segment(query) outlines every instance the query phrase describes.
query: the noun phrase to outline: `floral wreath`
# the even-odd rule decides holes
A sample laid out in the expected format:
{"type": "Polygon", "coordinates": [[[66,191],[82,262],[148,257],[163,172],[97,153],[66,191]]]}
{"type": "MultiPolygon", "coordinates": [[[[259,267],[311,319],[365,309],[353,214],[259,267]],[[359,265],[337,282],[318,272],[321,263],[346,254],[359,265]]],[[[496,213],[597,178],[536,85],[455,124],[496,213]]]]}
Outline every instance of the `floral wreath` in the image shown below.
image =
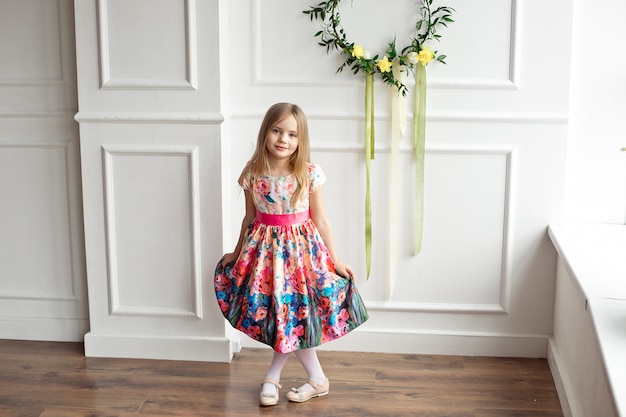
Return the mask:
{"type": "MultiPolygon", "coordinates": [[[[400,137],[404,132],[402,111],[405,106],[403,99],[408,91],[403,79],[404,74],[412,70],[415,75],[413,128],[416,165],[415,179],[416,193],[416,228],[415,255],[421,251],[423,228],[424,166],[425,142],[426,74],[426,65],[434,60],[445,64],[446,55],[440,55],[424,44],[432,40],[440,41],[441,36],[436,32],[439,26],[447,27],[448,23],[455,22],[452,18],[453,8],[445,6],[438,7],[432,10],[433,0],[417,0],[420,10],[411,42],[398,53],[395,36],[382,57],[378,54],[373,56],[359,44],[349,41],[345,31],[341,24],[341,17],[338,8],[340,0],[326,0],[302,12],[310,16],[310,20],[321,20],[324,27],[313,36],[320,39],[318,44],[326,48],[327,54],[333,49],[340,50],[345,57],[345,61],[336,71],[340,72],[348,66],[356,76],[362,71],[366,76],[365,89],[365,161],[366,165],[365,230],[365,246],[367,279],[370,274],[372,233],[370,179],[371,162],[374,158],[374,76],[379,74],[383,82],[397,89],[392,106],[391,159],[391,184],[397,179],[397,162],[400,137]]],[[[390,265],[394,262],[395,241],[390,237],[390,261],[390,265]]],[[[389,296],[393,291],[395,271],[391,270],[389,276],[389,296]]],[[[390,199],[392,214],[396,197],[392,191],[390,199]]]]}
{"type": "Polygon", "coordinates": [[[345,67],[350,67],[355,75],[362,71],[366,74],[380,73],[382,80],[389,85],[395,86],[402,95],[406,95],[407,89],[405,85],[393,75],[392,66],[398,65],[403,69],[413,68],[419,63],[424,66],[434,59],[445,64],[446,55],[439,55],[437,51],[431,51],[430,46],[424,46],[428,40],[439,40],[441,36],[437,32],[437,26],[447,27],[448,23],[454,22],[452,18],[453,8],[444,6],[431,10],[433,0],[418,0],[420,8],[420,15],[415,25],[416,32],[409,45],[401,49],[400,55],[397,51],[395,36],[382,57],[377,54],[373,56],[359,44],[348,40],[344,29],[341,24],[341,18],[338,7],[341,0],[327,0],[302,12],[310,16],[311,22],[315,19],[322,20],[324,27],[313,36],[320,38],[319,45],[326,47],[328,53],[333,48],[342,51],[346,58],[345,62],[338,68],[337,72],[341,72],[345,67]]]}

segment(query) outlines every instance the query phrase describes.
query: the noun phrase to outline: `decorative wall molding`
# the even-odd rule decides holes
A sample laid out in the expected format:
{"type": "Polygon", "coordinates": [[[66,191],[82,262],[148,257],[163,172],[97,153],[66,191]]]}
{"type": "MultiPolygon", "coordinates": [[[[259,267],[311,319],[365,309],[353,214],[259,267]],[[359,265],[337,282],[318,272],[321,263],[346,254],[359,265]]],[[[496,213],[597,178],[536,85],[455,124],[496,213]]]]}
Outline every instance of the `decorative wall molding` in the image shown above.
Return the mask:
{"type": "Polygon", "coordinates": [[[511,4],[510,53],[509,79],[515,89],[520,89],[522,66],[522,54],[521,41],[523,37],[522,28],[522,0],[510,0],[511,4]]]}
{"type": "MultiPolygon", "coordinates": [[[[441,303],[415,303],[384,301],[367,301],[366,306],[369,311],[389,312],[400,313],[426,313],[449,314],[494,314],[496,315],[507,314],[505,307],[500,304],[463,304],[441,303]]],[[[508,280],[508,277],[503,277],[502,281],[508,280]]]]}
{"type": "MultiPolygon", "coordinates": [[[[251,85],[257,87],[282,87],[286,86],[299,87],[328,87],[332,88],[343,87],[353,87],[364,82],[357,77],[353,77],[349,80],[341,79],[332,76],[315,78],[294,75],[289,77],[282,76],[278,77],[265,74],[262,67],[262,58],[263,49],[262,44],[264,27],[261,15],[261,0],[252,0],[251,14],[252,78],[251,85]]],[[[489,78],[478,78],[474,79],[452,78],[446,79],[432,77],[428,83],[429,88],[442,89],[501,90],[519,90],[521,67],[521,48],[520,43],[522,38],[521,29],[521,0],[509,0],[511,10],[509,40],[510,45],[508,78],[499,79],[489,78]]],[[[406,84],[411,87],[414,83],[413,79],[409,79],[406,84]]],[[[312,45],[316,44],[312,38],[312,45]]]]}
{"type": "Polygon", "coordinates": [[[48,150],[53,149],[62,148],[66,151],[69,144],[76,139],[72,138],[55,138],[55,143],[36,142],[30,143],[0,143],[0,151],[4,149],[15,149],[48,150]]]}
{"type": "Polygon", "coordinates": [[[567,113],[539,112],[498,112],[494,111],[488,112],[436,112],[427,112],[427,120],[453,123],[458,122],[501,123],[509,123],[564,124],[568,123],[569,118],[567,113]]]}
{"type": "Polygon", "coordinates": [[[10,291],[0,288],[0,299],[8,300],[33,301],[53,301],[58,302],[75,301],[79,301],[76,296],[66,297],[51,297],[43,295],[30,294],[26,292],[14,291],[10,291]]]}
{"type": "MultiPolygon", "coordinates": [[[[492,155],[496,154],[501,155],[511,155],[517,148],[513,145],[494,146],[488,145],[462,145],[426,144],[426,153],[445,154],[443,153],[456,154],[463,153],[492,155]]],[[[359,152],[364,149],[364,145],[359,142],[345,142],[320,141],[311,143],[311,150],[319,152],[359,152]]],[[[391,150],[389,145],[381,145],[377,143],[376,150],[377,153],[390,153],[391,150]]],[[[405,144],[401,144],[399,148],[400,153],[413,153],[414,151],[412,146],[405,144]]]]}
{"type": "MultiPolygon", "coordinates": [[[[542,112],[484,112],[450,111],[443,112],[433,111],[427,111],[427,121],[437,122],[456,123],[476,122],[477,123],[514,123],[537,124],[567,124],[569,120],[568,113],[542,112]]],[[[345,121],[364,121],[364,112],[340,112],[326,113],[315,110],[307,113],[308,121],[321,120],[326,121],[330,120],[345,121]]],[[[233,114],[229,117],[235,120],[257,120],[263,118],[263,113],[259,112],[242,112],[233,114]]],[[[380,122],[390,121],[391,115],[385,112],[377,112],[375,115],[375,121],[380,122]]],[[[407,121],[412,121],[412,117],[407,117],[407,121]]]]}
{"type": "Polygon", "coordinates": [[[0,88],[9,88],[32,87],[43,87],[50,86],[57,87],[64,84],[65,82],[62,77],[51,79],[47,79],[19,80],[0,80],[0,88]]]}
{"type": "MultiPolygon", "coordinates": [[[[499,300],[497,304],[435,303],[375,302],[371,304],[373,310],[386,311],[448,313],[456,314],[461,313],[471,314],[475,313],[486,314],[508,314],[510,309],[511,289],[513,278],[512,264],[513,258],[513,214],[517,180],[516,175],[517,170],[516,157],[517,147],[513,145],[482,145],[476,144],[470,145],[451,144],[447,145],[426,145],[426,154],[455,155],[459,154],[468,155],[499,155],[505,158],[506,168],[504,182],[503,216],[499,286],[499,300]]],[[[405,145],[399,150],[403,153],[412,153],[413,149],[405,145]]]]}
{"type": "Polygon", "coordinates": [[[185,26],[186,79],[182,80],[170,79],[152,79],[148,78],[136,79],[127,79],[113,78],[111,74],[110,59],[108,10],[108,0],[97,0],[97,22],[99,49],[100,89],[105,90],[179,90],[197,90],[198,86],[197,67],[197,61],[196,0],[184,0],[185,26]]]}
{"type": "Polygon", "coordinates": [[[75,113],[74,111],[70,112],[26,112],[14,113],[0,112],[0,119],[25,119],[31,118],[54,119],[70,120],[74,117],[75,113]]]}
{"type": "Polygon", "coordinates": [[[463,312],[470,313],[501,314],[508,314],[510,309],[511,287],[513,279],[512,265],[513,257],[513,235],[514,201],[518,182],[516,177],[517,167],[517,147],[513,145],[500,145],[498,146],[473,144],[475,145],[439,145],[426,147],[426,154],[459,154],[482,155],[502,155],[506,161],[506,169],[504,181],[505,192],[503,206],[502,244],[499,297],[499,304],[495,305],[489,304],[439,304],[435,303],[431,305],[431,311],[445,311],[450,313],[463,312]]]}
{"type": "Polygon", "coordinates": [[[446,330],[426,330],[422,329],[418,330],[414,329],[381,327],[377,328],[370,326],[357,329],[359,333],[395,334],[410,335],[432,335],[462,337],[501,338],[530,339],[543,339],[547,345],[550,334],[544,333],[515,333],[483,331],[468,331],[446,330]]]}
{"type": "MultiPolygon", "coordinates": [[[[429,330],[383,327],[374,327],[367,323],[346,336],[326,344],[319,346],[319,350],[378,352],[397,354],[424,354],[447,355],[492,356],[503,357],[526,357],[533,358],[546,357],[549,334],[541,333],[520,333],[477,331],[429,330]]],[[[265,346],[245,336],[240,340],[243,348],[260,348],[265,346]]]]}
{"type": "MultiPolygon", "coordinates": [[[[226,117],[220,113],[191,113],[169,112],[164,113],[144,112],[67,112],[45,113],[30,112],[28,113],[0,113],[0,119],[23,118],[65,118],[73,116],[74,120],[80,123],[157,123],[174,124],[178,123],[189,124],[222,124],[226,117]]],[[[538,112],[447,112],[428,111],[427,116],[428,121],[436,122],[459,123],[471,122],[480,123],[513,123],[536,124],[567,124],[569,120],[568,113],[538,112]]],[[[364,112],[340,112],[326,113],[318,111],[307,112],[307,117],[309,121],[319,120],[324,121],[364,121],[364,112]]],[[[226,116],[233,120],[261,120],[265,114],[261,112],[240,112],[226,116]]],[[[374,119],[378,122],[385,122],[390,121],[390,115],[385,112],[377,112],[374,119]]],[[[407,121],[412,121],[412,117],[407,117],[407,121]]]]}
{"type": "Polygon", "coordinates": [[[182,145],[102,145],[105,207],[106,241],[110,310],[112,315],[174,316],[202,318],[202,283],[201,270],[200,219],[199,160],[197,146],[182,145]],[[191,252],[191,275],[192,303],[190,310],[176,308],[133,306],[125,306],[120,304],[118,265],[116,249],[116,220],[114,172],[113,162],[115,157],[123,155],[140,156],[186,156],[188,163],[190,221],[189,229],[191,240],[190,244],[191,252]]]}
{"type": "Polygon", "coordinates": [[[122,112],[117,113],[111,112],[79,112],[73,118],[80,123],[125,123],[178,124],[220,124],[224,122],[224,116],[219,113],[184,113],[176,112],[158,113],[122,112]]]}

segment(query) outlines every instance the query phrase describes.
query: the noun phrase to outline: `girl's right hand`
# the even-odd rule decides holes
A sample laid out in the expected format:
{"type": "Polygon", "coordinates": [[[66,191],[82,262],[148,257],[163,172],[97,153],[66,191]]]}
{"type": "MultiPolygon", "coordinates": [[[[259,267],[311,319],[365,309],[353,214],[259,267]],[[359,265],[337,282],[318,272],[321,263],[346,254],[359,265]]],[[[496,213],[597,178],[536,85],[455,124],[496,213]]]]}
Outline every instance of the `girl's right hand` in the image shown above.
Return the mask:
{"type": "Polygon", "coordinates": [[[222,258],[222,267],[224,267],[227,265],[235,262],[237,258],[237,254],[235,253],[226,253],[222,258]]]}

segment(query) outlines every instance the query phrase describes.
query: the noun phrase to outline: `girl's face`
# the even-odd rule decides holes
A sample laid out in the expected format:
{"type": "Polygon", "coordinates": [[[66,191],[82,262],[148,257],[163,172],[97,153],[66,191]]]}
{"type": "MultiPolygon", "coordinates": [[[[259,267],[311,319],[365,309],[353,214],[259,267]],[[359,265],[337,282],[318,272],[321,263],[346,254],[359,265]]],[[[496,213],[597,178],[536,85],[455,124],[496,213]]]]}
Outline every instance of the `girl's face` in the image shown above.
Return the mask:
{"type": "Polygon", "coordinates": [[[292,155],[296,152],[298,145],[297,122],[294,116],[290,114],[290,115],[280,120],[280,121],[270,128],[265,137],[265,145],[271,159],[276,160],[289,160],[292,155]]]}

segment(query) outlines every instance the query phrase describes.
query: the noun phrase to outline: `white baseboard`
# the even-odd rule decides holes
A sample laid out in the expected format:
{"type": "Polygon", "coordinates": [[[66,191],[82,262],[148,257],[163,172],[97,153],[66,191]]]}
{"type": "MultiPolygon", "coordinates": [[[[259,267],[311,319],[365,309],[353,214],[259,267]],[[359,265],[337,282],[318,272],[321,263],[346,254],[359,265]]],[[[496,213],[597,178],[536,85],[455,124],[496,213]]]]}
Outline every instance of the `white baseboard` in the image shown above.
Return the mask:
{"type": "MultiPolygon", "coordinates": [[[[335,341],[320,346],[320,350],[384,353],[407,354],[454,355],[501,357],[516,357],[545,358],[547,355],[548,335],[524,334],[439,333],[382,331],[357,329],[353,332],[335,341]]],[[[243,347],[256,348],[266,346],[254,341],[242,334],[241,343],[243,347]]]]}
{"type": "Polygon", "coordinates": [[[72,318],[36,317],[0,317],[0,339],[66,342],[78,342],[82,341],[84,336],[89,330],[89,319],[72,318]]]}
{"type": "Polygon", "coordinates": [[[105,334],[97,334],[90,332],[85,335],[84,340],[86,357],[93,357],[126,358],[146,359],[175,360],[212,362],[230,362],[234,352],[238,350],[238,344],[225,337],[185,337],[181,336],[169,337],[157,337],[147,336],[143,337],[105,334]]]}
{"type": "Polygon", "coordinates": [[[549,341],[548,350],[548,362],[554,381],[564,417],[577,417],[578,414],[574,414],[572,411],[572,404],[570,404],[570,398],[576,398],[572,395],[573,392],[567,370],[563,364],[552,336],[549,341]]]}

